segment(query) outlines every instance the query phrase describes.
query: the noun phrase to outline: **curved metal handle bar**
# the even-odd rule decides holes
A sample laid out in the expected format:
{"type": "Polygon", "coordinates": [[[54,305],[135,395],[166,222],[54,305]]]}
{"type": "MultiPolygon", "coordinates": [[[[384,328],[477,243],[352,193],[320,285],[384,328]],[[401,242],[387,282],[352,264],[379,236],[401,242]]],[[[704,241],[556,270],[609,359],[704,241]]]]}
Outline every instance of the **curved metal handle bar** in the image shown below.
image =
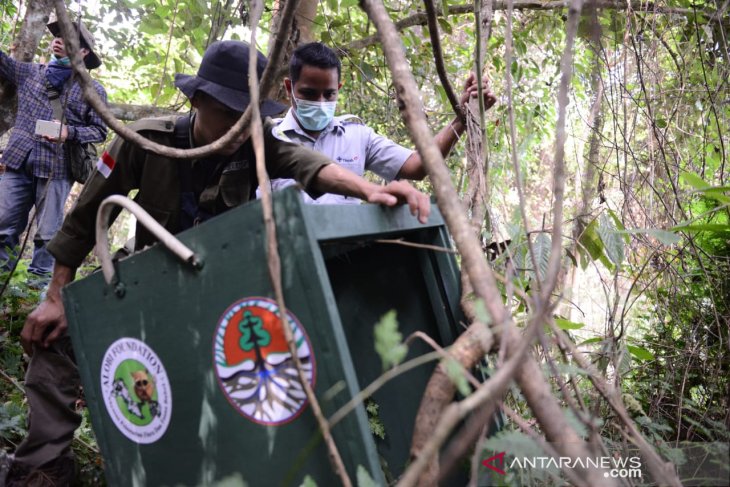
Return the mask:
{"type": "Polygon", "coordinates": [[[140,223],[150,231],[162,244],[183,261],[191,264],[198,269],[202,264],[196,257],[192,250],[187,247],[148,214],[142,207],[132,200],[124,196],[118,195],[111,195],[103,200],[97,212],[96,225],[96,251],[101,264],[103,275],[107,284],[112,284],[115,279],[115,272],[109,248],[108,235],[108,221],[114,206],[120,206],[134,215],[140,223]]]}

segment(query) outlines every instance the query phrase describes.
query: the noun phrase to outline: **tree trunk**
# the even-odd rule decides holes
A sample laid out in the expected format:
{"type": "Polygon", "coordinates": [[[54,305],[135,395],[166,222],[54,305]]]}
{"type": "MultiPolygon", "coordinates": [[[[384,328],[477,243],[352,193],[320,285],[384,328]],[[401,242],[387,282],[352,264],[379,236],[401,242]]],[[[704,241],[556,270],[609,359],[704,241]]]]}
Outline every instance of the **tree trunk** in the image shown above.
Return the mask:
{"type": "MultiPolygon", "coordinates": [[[[14,59],[21,61],[30,62],[37,50],[40,39],[46,32],[46,27],[54,0],[36,0],[27,3],[26,12],[24,20],[19,33],[8,53],[14,59]]],[[[15,116],[17,109],[16,87],[5,80],[0,80],[0,133],[4,133],[15,124],[15,116]]]]}
{"type": "MultiPolygon", "coordinates": [[[[293,50],[300,45],[314,41],[313,32],[313,21],[317,12],[318,0],[300,0],[295,13],[289,40],[286,46],[281,70],[277,74],[274,84],[278,89],[274,96],[276,100],[287,105],[289,104],[288,96],[283,85],[283,80],[288,74],[288,64],[293,50]]],[[[271,28],[270,43],[268,47],[270,53],[275,38],[282,20],[283,2],[277,0],[274,4],[275,13],[272,19],[271,28]]]]}
{"type": "MultiPolygon", "coordinates": [[[[573,256],[577,256],[578,240],[590,221],[591,205],[597,193],[603,190],[598,188],[599,183],[596,179],[596,171],[600,166],[599,158],[603,125],[602,100],[604,95],[601,68],[601,63],[598,57],[601,51],[600,38],[600,27],[598,23],[595,10],[592,6],[588,4],[587,8],[591,24],[591,48],[596,57],[591,74],[591,92],[594,98],[586,124],[591,130],[589,137],[586,161],[582,166],[579,161],[579,173],[576,178],[580,180],[580,189],[576,188],[580,193],[580,202],[574,220],[570,250],[573,256]]],[[[569,271],[564,286],[565,304],[561,305],[561,315],[570,318],[572,294],[577,266],[572,266],[569,271]]]]}

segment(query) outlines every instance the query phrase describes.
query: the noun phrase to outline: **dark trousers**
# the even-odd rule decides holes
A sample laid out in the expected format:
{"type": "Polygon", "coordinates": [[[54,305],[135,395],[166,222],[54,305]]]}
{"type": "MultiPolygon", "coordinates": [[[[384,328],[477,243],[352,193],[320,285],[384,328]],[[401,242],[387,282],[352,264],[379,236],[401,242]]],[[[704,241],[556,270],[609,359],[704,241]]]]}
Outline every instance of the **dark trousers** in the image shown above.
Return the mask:
{"type": "Polygon", "coordinates": [[[18,447],[15,454],[15,461],[31,467],[38,467],[62,456],[71,455],[71,445],[75,431],[81,423],[81,417],[76,411],[76,403],[79,397],[80,379],[70,339],[66,336],[54,342],[47,350],[36,346],[25,377],[26,394],[30,408],[28,435],[18,447]]]}

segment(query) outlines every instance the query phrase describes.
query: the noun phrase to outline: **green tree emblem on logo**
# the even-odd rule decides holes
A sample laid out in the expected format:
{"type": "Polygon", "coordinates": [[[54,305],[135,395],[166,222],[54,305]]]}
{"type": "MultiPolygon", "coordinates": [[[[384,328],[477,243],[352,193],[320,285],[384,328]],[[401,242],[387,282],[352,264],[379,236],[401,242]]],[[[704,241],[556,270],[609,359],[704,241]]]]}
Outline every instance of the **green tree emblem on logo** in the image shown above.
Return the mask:
{"type": "Polygon", "coordinates": [[[271,338],[270,333],[263,328],[263,322],[260,317],[254,315],[249,311],[245,311],[242,319],[239,323],[239,329],[242,334],[239,343],[242,350],[249,351],[255,348],[268,346],[271,342],[271,338]]]}

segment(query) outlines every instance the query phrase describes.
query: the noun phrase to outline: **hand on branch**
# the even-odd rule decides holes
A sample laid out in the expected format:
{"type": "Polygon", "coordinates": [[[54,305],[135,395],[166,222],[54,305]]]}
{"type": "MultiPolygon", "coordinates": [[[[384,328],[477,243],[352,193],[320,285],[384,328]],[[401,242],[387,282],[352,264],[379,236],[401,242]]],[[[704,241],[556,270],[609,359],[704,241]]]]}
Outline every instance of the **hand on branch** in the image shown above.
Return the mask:
{"type": "MultiPolygon", "coordinates": [[[[478,86],[476,82],[476,78],[475,73],[471,72],[465,83],[463,91],[460,97],[460,104],[463,108],[472,98],[476,99],[478,96],[478,86]]],[[[491,92],[490,81],[488,75],[484,75],[482,79],[482,90],[484,98],[484,102],[485,110],[491,108],[496,103],[497,99],[495,95],[491,92]]]]}

